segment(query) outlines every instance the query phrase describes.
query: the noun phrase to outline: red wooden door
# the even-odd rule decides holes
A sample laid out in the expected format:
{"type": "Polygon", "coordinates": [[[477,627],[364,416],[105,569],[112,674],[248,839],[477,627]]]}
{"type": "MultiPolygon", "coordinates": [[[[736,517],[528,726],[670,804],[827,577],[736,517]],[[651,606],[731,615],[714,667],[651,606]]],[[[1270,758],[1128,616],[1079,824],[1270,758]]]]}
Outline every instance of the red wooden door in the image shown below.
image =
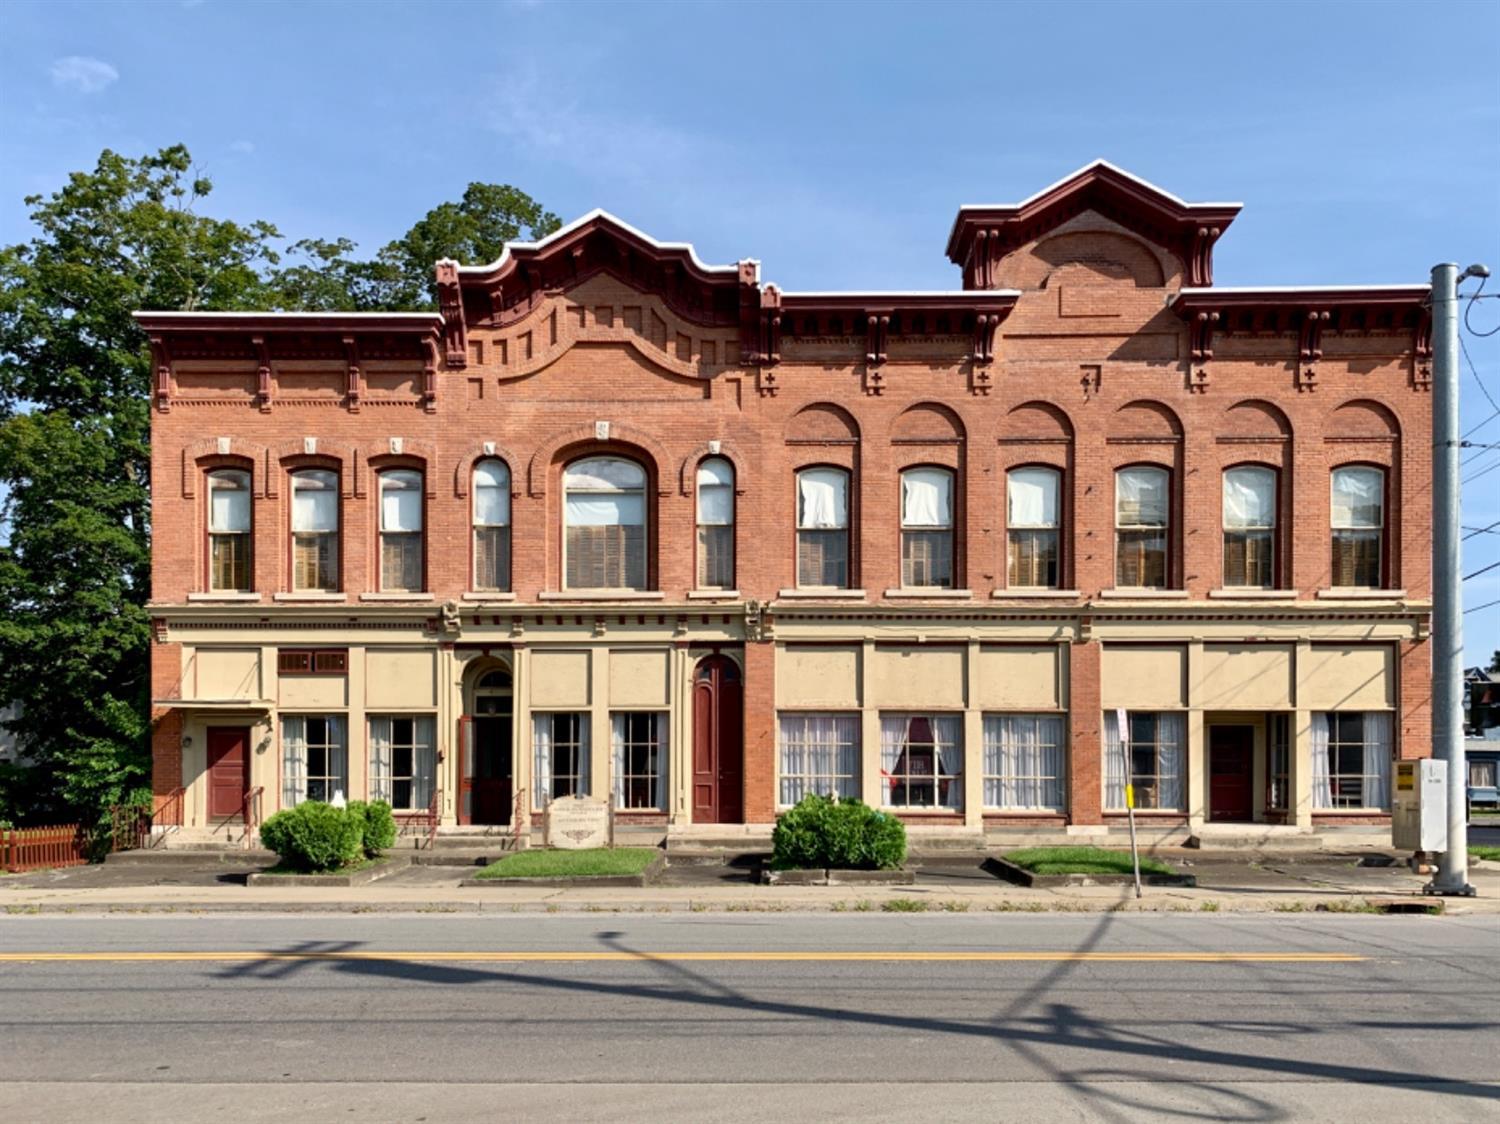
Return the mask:
{"type": "Polygon", "coordinates": [[[743,752],[742,685],[738,666],[725,656],[711,656],[700,662],[695,672],[693,692],[693,823],[737,823],[743,821],[743,752]]]}
{"type": "Polygon", "coordinates": [[[245,727],[210,727],[207,732],[208,812],[210,819],[217,820],[243,811],[244,800],[248,785],[248,753],[249,729],[245,727]]]}
{"type": "Polygon", "coordinates": [[[1218,822],[1251,822],[1253,818],[1253,728],[1245,726],[1211,726],[1209,740],[1209,768],[1210,774],[1209,819],[1218,822]]]}

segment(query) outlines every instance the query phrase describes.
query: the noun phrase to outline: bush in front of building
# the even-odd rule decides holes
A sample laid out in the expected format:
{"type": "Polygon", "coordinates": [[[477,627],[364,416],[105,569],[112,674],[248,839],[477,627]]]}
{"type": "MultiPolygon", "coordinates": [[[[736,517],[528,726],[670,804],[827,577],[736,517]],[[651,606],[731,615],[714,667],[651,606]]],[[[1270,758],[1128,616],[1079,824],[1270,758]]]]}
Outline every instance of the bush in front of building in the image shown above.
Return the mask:
{"type": "Polygon", "coordinates": [[[810,794],[778,818],[773,835],[773,867],[777,869],[895,869],[905,860],[907,846],[905,828],[897,817],[867,806],[859,800],[810,794]]]}
{"type": "Polygon", "coordinates": [[[336,807],[319,801],[306,801],[293,808],[273,814],[261,825],[260,836],[263,845],[277,854],[283,866],[297,871],[316,872],[335,870],[360,860],[364,850],[365,816],[347,807],[336,807]]]}
{"type": "Polygon", "coordinates": [[[398,831],[391,806],[386,800],[369,801],[350,801],[347,806],[348,810],[361,819],[363,838],[363,847],[365,855],[372,858],[395,844],[398,831]]]}

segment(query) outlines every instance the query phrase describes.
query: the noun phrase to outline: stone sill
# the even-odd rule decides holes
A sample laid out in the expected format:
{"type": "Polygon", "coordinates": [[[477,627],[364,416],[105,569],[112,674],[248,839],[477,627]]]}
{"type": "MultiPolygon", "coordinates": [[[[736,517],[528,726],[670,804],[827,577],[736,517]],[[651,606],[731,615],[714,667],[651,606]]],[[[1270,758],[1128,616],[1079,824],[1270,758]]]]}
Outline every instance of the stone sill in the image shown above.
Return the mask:
{"type": "Polygon", "coordinates": [[[1294,590],[1243,588],[1216,588],[1208,591],[1208,598],[1213,599],[1257,601],[1295,601],[1298,597],[1298,592],[1294,590]]]}
{"type": "Polygon", "coordinates": [[[866,599],[866,591],[862,589],[845,589],[791,588],[778,591],[778,598],[788,600],[826,600],[861,601],[866,599]]]}
{"type": "Polygon", "coordinates": [[[1406,591],[1402,589],[1379,589],[1349,588],[1347,589],[1320,589],[1315,592],[1315,599],[1322,600],[1383,601],[1397,601],[1406,599],[1406,591]]]}
{"type": "Polygon", "coordinates": [[[375,592],[373,593],[362,593],[358,599],[362,602],[396,602],[431,603],[435,597],[432,593],[410,592],[375,592]]]}
{"type": "Polygon", "coordinates": [[[273,593],[273,600],[277,602],[336,603],[347,603],[347,594],[336,592],[303,591],[305,592],[273,593]]]}
{"type": "Polygon", "coordinates": [[[1171,589],[1140,589],[1115,588],[1100,590],[1099,597],[1104,600],[1187,600],[1190,596],[1188,591],[1171,589]]]}
{"type": "Polygon", "coordinates": [[[636,601],[643,602],[664,600],[665,594],[661,591],[614,589],[599,590],[545,591],[538,594],[539,601],[562,602],[607,602],[636,601]]]}
{"type": "Polygon", "coordinates": [[[191,592],[187,594],[187,601],[191,603],[213,602],[226,603],[259,603],[262,599],[262,594],[255,592],[238,592],[221,591],[217,592],[191,592]]]}
{"type": "Polygon", "coordinates": [[[895,588],[885,590],[884,595],[885,599],[906,600],[960,601],[973,599],[973,591],[966,589],[941,589],[895,588]]]}
{"type": "Polygon", "coordinates": [[[478,602],[507,603],[516,601],[515,592],[499,591],[465,591],[460,598],[465,602],[478,602]]]}
{"type": "Polygon", "coordinates": [[[1046,588],[1022,587],[992,590],[991,599],[1068,599],[1075,600],[1080,597],[1080,591],[1046,588]]]}
{"type": "Polygon", "coordinates": [[[688,590],[686,595],[689,600],[738,600],[740,596],[739,590],[698,589],[688,590]]]}

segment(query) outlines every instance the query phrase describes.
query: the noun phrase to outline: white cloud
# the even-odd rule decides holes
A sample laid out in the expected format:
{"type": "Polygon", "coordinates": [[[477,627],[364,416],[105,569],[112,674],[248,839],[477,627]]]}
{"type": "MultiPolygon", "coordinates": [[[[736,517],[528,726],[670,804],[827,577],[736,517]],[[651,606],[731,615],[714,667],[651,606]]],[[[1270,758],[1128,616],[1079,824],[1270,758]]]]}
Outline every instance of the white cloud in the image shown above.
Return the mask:
{"type": "Polygon", "coordinates": [[[50,68],[50,74],[54,85],[63,88],[70,88],[85,94],[99,93],[119,79],[119,72],[113,65],[96,58],[85,56],[67,56],[54,61],[50,68]]]}
{"type": "Polygon", "coordinates": [[[256,147],[254,143],[248,140],[241,139],[231,142],[228,147],[231,152],[238,154],[250,154],[254,152],[256,147]]]}

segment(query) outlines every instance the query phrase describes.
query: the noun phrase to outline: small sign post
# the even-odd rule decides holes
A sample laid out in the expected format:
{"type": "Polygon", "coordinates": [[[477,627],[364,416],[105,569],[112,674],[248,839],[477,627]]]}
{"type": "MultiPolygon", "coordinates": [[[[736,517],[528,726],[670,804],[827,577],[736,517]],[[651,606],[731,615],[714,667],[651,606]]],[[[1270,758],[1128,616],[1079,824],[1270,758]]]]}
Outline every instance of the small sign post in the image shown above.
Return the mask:
{"type": "Polygon", "coordinates": [[[1116,716],[1120,740],[1125,760],[1125,799],[1129,826],[1135,889],[1137,900],[1142,898],[1142,891],[1136,829],[1134,788],[1129,779],[1130,775],[1129,731],[1127,710],[1117,707],[1116,716]]]}

